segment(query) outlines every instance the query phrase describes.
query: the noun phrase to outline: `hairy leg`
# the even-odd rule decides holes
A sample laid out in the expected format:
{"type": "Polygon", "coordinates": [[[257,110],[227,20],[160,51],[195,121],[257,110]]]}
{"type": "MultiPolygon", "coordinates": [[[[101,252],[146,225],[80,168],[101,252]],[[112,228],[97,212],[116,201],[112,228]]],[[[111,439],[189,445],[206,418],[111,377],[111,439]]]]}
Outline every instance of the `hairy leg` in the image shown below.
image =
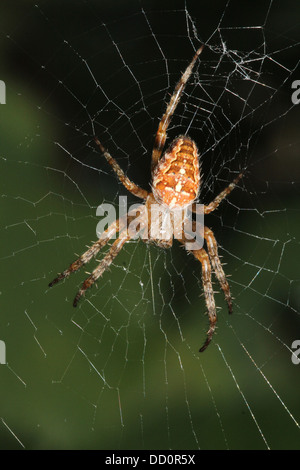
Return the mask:
{"type": "Polygon", "coordinates": [[[202,346],[199,351],[202,352],[207,348],[211,341],[215,330],[217,320],[216,309],[212,284],[211,277],[211,267],[208,255],[203,247],[198,250],[189,251],[194,255],[197,260],[201,262],[202,268],[202,278],[203,288],[206,304],[208,311],[210,326],[207,332],[207,336],[206,340],[202,346]]]}
{"type": "Polygon", "coordinates": [[[124,244],[132,238],[126,229],[112,245],[109,251],[103,259],[92,273],[84,282],[81,288],[78,292],[74,300],[73,305],[75,307],[77,306],[78,302],[83,295],[85,295],[86,290],[92,286],[95,282],[104,272],[108,268],[124,246],[124,244]]]}
{"type": "Polygon", "coordinates": [[[165,112],[159,124],[155,139],[152,156],[152,171],[157,164],[160,158],[165,144],[166,138],[166,133],[173,114],[179,102],[184,89],[187,82],[192,72],[195,63],[198,57],[201,53],[204,47],[203,44],[196,52],[192,60],[188,66],[175,87],[175,88],[165,112]]]}
{"type": "Polygon", "coordinates": [[[228,185],[213,201],[206,206],[204,208],[204,214],[208,214],[218,208],[223,199],[227,197],[236,186],[239,181],[242,177],[244,173],[240,173],[233,181],[233,182],[228,185]]]}
{"type": "Polygon", "coordinates": [[[119,219],[111,224],[105,232],[104,231],[98,241],[94,243],[91,247],[76,260],[64,271],[52,281],[49,285],[50,288],[57,283],[65,278],[69,277],[70,274],[77,271],[84,265],[90,261],[93,257],[97,255],[101,248],[104,247],[115,234],[123,229],[127,220],[127,214],[126,217],[119,219]]]}
{"type": "Polygon", "coordinates": [[[218,254],[218,249],[217,242],[212,231],[208,227],[204,226],[204,237],[206,241],[208,253],[216,276],[223,291],[227,302],[228,306],[229,313],[232,313],[232,299],[229,286],[218,254]]]}
{"type": "MultiPolygon", "coordinates": [[[[239,181],[242,177],[244,173],[242,172],[215,198],[212,202],[211,202],[207,205],[204,206],[204,213],[205,215],[210,213],[217,209],[220,204],[232,191],[235,188],[239,181]]],[[[197,207],[197,203],[192,204],[192,209],[193,213],[197,213],[198,212],[202,214],[203,213],[203,209],[197,207]]]]}
{"type": "Polygon", "coordinates": [[[96,136],[94,138],[96,143],[99,147],[101,152],[105,157],[107,161],[111,166],[120,181],[129,192],[142,199],[146,199],[148,195],[148,191],[144,190],[134,183],[126,176],[121,168],[114,158],[110,154],[103,146],[96,136]]]}

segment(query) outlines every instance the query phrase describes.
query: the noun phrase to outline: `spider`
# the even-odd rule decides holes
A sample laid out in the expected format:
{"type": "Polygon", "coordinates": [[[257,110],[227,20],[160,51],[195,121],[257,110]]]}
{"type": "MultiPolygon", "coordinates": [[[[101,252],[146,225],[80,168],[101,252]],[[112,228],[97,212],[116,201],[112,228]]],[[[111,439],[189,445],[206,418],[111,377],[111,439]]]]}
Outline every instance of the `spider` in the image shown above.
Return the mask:
{"type": "MultiPolygon", "coordinates": [[[[168,239],[151,236],[150,225],[155,221],[151,217],[151,209],[154,204],[158,204],[164,213],[174,214],[176,210],[191,206],[193,213],[197,211],[195,202],[198,198],[201,182],[198,150],[194,141],[186,135],[181,135],[174,139],[168,149],[162,154],[167,136],[167,130],[174,112],[181,98],[184,89],[196,62],[203,49],[203,44],[196,52],[177,84],[159,124],[154,143],[152,154],[152,192],[142,189],[128,178],[116,161],[104,147],[98,138],[94,136],[95,143],[125,188],[134,195],[144,200],[140,207],[143,215],[139,227],[148,230],[148,241],[154,243],[161,248],[171,248],[173,241],[173,232],[168,239]]],[[[73,303],[75,308],[86,292],[108,268],[126,243],[134,237],[128,227],[128,222],[132,221],[133,217],[129,211],[126,216],[115,221],[107,228],[93,245],[50,283],[50,287],[67,277],[87,263],[118,233],[118,236],[103,259],[85,281],[76,296],[73,303]]],[[[227,302],[229,313],[232,313],[232,299],[229,286],[218,253],[217,242],[212,231],[204,225],[204,238],[207,247],[207,251],[203,248],[188,250],[202,265],[202,282],[209,320],[209,327],[204,344],[199,351],[203,352],[211,342],[216,326],[217,316],[211,277],[213,269],[227,302]]],[[[244,173],[240,173],[214,200],[204,207],[204,215],[208,214],[217,209],[221,202],[235,187],[244,173]]],[[[179,242],[186,247],[188,239],[184,234],[179,242]]]]}

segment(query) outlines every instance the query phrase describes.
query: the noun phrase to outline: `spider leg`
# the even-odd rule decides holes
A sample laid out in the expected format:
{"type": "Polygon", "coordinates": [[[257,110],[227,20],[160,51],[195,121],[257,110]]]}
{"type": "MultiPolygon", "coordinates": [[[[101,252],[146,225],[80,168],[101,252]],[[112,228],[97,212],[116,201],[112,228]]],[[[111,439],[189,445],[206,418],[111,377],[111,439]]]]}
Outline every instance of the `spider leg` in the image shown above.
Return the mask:
{"type": "Polygon", "coordinates": [[[202,281],[206,304],[208,311],[210,326],[207,332],[207,336],[206,340],[203,345],[199,350],[199,352],[203,352],[207,348],[211,341],[215,330],[215,326],[217,321],[216,309],[212,284],[211,277],[211,267],[208,255],[205,250],[206,249],[200,248],[202,249],[190,251],[200,263],[201,261],[202,269],[202,281]]]}
{"type": "Polygon", "coordinates": [[[220,286],[223,291],[228,305],[228,309],[230,314],[232,313],[232,299],[228,282],[227,281],[220,259],[218,255],[218,249],[217,242],[212,231],[208,227],[204,226],[204,237],[206,241],[207,245],[208,252],[211,262],[213,268],[216,276],[219,282],[220,286]]]}
{"type": "Polygon", "coordinates": [[[173,93],[168,104],[165,112],[159,124],[155,139],[152,155],[152,171],[157,164],[160,158],[165,144],[167,134],[167,129],[171,120],[173,114],[179,102],[184,89],[187,82],[191,74],[196,61],[198,57],[201,53],[204,47],[203,44],[196,52],[192,60],[176,85],[173,93]]]}
{"type": "Polygon", "coordinates": [[[218,208],[223,199],[227,197],[236,186],[243,175],[243,172],[241,172],[218,196],[210,203],[206,206],[204,208],[204,214],[208,214],[218,208]]]}
{"type": "Polygon", "coordinates": [[[77,306],[78,302],[83,295],[85,295],[86,290],[92,286],[95,282],[104,272],[111,264],[123,247],[125,243],[129,241],[132,237],[126,229],[112,245],[109,251],[97,267],[92,273],[83,283],[82,287],[78,292],[74,300],[73,305],[75,307],[77,306]]]}
{"type": "MultiPolygon", "coordinates": [[[[211,202],[207,205],[204,206],[204,214],[208,214],[212,212],[216,209],[217,209],[220,204],[232,191],[236,186],[244,174],[245,173],[241,172],[217,197],[211,202]]],[[[197,207],[197,203],[193,203],[192,209],[193,213],[197,213],[198,209],[197,207]]],[[[202,214],[202,207],[200,210],[202,214]]]]}
{"type": "Polygon", "coordinates": [[[84,253],[76,260],[64,271],[55,278],[48,286],[51,287],[60,281],[67,277],[72,273],[78,270],[84,265],[90,261],[93,257],[97,255],[101,248],[106,245],[111,238],[115,235],[115,233],[123,229],[125,225],[125,221],[127,220],[127,215],[119,219],[111,224],[106,231],[104,231],[99,239],[84,253]]]}
{"type": "MultiPolygon", "coordinates": [[[[196,259],[201,262],[202,270],[202,281],[205,300],[208,311],[210,326],[207,332],[206,340],[203,345],[199,350],[199,352],[204,352],[210,343],[214,334],[217,320],[216,307],[214,298],[214,294],[211,277],[211,266],[209,257],[207,253],[204,248],[202,248],[195,250],[187,250],[193,254],[196,259]]],[[[184,246],[187,240],[185,239],[179,240],[184,246]]]]}
{"type": "Polygon", "coordinates": [[[120,181],[129,192],[142,199],[146,199],[148,195],[148,191],[141,188],[130,180],[125,174],[117,162],[103,146],[97,137],[95,135],[95,143],[99,146],[100,150],[103,154],[107,161],[111,166],[120,181]]]}

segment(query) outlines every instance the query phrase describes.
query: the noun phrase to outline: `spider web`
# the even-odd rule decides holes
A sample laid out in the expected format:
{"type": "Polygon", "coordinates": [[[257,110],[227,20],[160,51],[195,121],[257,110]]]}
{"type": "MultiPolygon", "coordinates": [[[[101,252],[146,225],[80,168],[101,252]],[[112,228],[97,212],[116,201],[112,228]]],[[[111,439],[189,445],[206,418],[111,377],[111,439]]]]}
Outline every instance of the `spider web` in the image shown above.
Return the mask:
{"type": "Polygon", "coordinates": [[[291,102],[292,82],[298,78],[299,36],[295,18],[299,18],[299,2],[266,0],[254,2],[223,1],[205,2],[164,1],[102,2],[77,0],[71,4],[47,0],[31,4],[14,2],[19,8],[2,7],[1,48],[4,64],[1,78],[6,83],[6,104],[1,106],[1,296],[0,337],[6,348],[6,365],[1,365],[0,448],[195,449],[258,449],[299,448],[299,367],[292,362],[292,343],[300,337],[299,224],[299,139],[298,134],[299,108],[291,102]],[[163,250],[135,241],[128,243],[98,283],[75,310],[71,305],[79,286],[96,265],[95,260],[57,287],[48,290],[47,285],[96,239],[96,206],[107,201],[117,208],[120,195],[127,195],[130,204],[137,202],[117,180],[93,142],[94,131],[133,182],[149,189],[151,151],[159,120],[177,81],[201,42],[206,44],[173,118],[168,133],[168,143],[179,134],[186,133],[197,142],[201,155],[203,181],[200,202],[207,204],[232,181],[240,169],[247,169],[240,185],[205,222],[215,233],[234,299],[234,313],[230,317],[216,281],[214,285],[218,314],[218,328],[212,343],[203,355],[198,353],[209,325],[201,285],[201,266],[175,242],[171,250],[163,250]]]}

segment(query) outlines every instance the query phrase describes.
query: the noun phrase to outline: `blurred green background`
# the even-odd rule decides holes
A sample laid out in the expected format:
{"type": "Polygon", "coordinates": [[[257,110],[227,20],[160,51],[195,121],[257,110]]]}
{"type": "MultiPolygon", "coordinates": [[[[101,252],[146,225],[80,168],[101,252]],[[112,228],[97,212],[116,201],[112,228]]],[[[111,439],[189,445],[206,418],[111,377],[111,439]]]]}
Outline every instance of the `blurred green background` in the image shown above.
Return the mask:
{"type": "Polygon", "coordinates": [[[239,1],[185,2],[59,1],[1,3],[1,79],[6,82],[7,103],[0,108],[1,247],[0,338],[6,345],[7,364],[0,366],[0,449],[92,449],[259,449],[300,448],[299,367],[291,363],[291,343],[300,337],[299,224],[299,108],[291,103],[291,81],[300,78],[297,66],[299,55],[299,1],[248,1],[241,10],[239,1]],[[234,316],[229,317],[221,294],[216,293],[219,319],[215,341],[203,355],[198,353],[208,325],[201,285],[200,266],[176,244],[168,252],[134,241],[125,247],[112,266],[75,311],[72,301],[88,270],[95,268],[95,262],[57,287],[48,290],[48,283],[95,239],[96,208],[102,201],[118,205],[118,194],[127,194],[94,148],[92,125],[132,179],[146,188],[150,177],[150,158],[154,133],[169,93],[199,41],[221,49],[226,46],[231,53],[217,70],[218,55],[212,56],[209,46],[198,69],[204,88],[192,80],[170,128],[170,139],[190,126],[190,134],[198,142],[203,156],[203,202],[208,202],[234,178],[234,171],[247,165],[247,175],[222,208],[207,222],[216,235],[235,300],[234,316]],[[255,70],[248,84],[231,76],[227,87],[238,94],[223,93],[230,65],[239,61],[241,51],[249,51],[251,61],[244,68],[255,70]],[[220,92],[222,99],[219,110],[209,108],[220,92]],[[255,85],[255,79],[265,82],[268,86],[255,85]],[[222,117],[221,106],[229,113],[222,117]],[[213,113],[208,120],[205,108],[213,113]]]}

